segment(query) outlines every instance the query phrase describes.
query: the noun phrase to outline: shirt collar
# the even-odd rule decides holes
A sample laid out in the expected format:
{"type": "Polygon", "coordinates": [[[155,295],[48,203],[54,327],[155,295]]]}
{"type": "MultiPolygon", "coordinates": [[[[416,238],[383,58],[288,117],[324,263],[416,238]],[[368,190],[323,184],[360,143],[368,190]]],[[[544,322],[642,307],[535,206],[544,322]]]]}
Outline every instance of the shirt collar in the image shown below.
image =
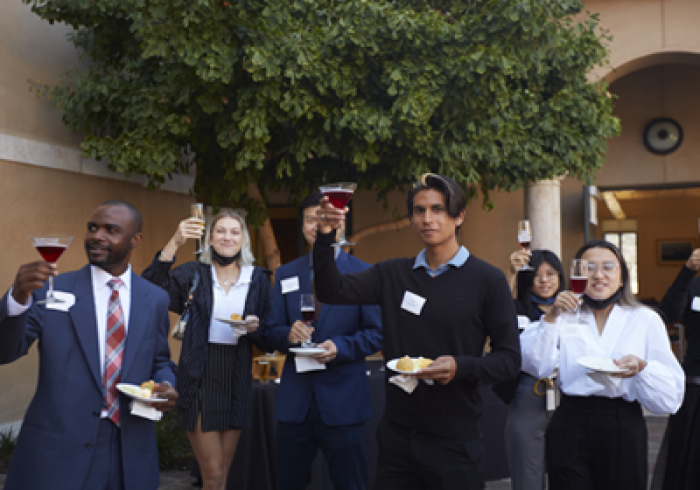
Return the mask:
{"type": "MultiPolygon", "coordinates": [[[[115,277],[113,276],[103,269],[95,265],[91,265],[91,274],[93,283],[98,289],[108,287],[107,283],[115,277]]],[[[126,271],[118,277],[122,282],[124,287],[128,292],[131,288],[131,267],[129,263],[126,271]]]]}
{"type": "MultiPolygon", "coordinates": [[[[469,257],[471,255],[468,251],[464,246],[460,246],[459,250],[453,257],[450,261],[442,265],[455,267],[457,268],[462,267],[469,257]]],[[[416,257],[413,267],[414,270],[422,267],[426,269],[430,270],[426,258],[426,249],[423,249],[416,257]]]]}
{"type": "MultiPolygon", "coordinates": [[[[238,280],[234,285],[243,285],[248,284],[252,282],[252,277],[254,269],[254,266],[250,265],[245,265],[240,267],[240,272],[238,280]]],[[[212,283],[214,287],[220,287],[217,278],[215,267],[212,264],[211,268],[212,278],[212,283]]]]}

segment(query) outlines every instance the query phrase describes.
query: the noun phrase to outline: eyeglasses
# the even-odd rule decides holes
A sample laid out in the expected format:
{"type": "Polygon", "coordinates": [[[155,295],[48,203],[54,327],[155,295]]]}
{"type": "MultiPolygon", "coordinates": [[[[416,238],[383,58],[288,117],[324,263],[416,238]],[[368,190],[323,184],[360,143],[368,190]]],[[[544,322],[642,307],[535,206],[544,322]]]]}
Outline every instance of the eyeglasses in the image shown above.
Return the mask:
{"type": "Polygon", "coordinates": [[[600,270],[603,274],[608,275],[612,274],[619,267],[618,263],[611,261],[606,261],[601,264],[597,264],[592,262],[588,262],[588,270],[589,274],[593,275],[600,270]]]}

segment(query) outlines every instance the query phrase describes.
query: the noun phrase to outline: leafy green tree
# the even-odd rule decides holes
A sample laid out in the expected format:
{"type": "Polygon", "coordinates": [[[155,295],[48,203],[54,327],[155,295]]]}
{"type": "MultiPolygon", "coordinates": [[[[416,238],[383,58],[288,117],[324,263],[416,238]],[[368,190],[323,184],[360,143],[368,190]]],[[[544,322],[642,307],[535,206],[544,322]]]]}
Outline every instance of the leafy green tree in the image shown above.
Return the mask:
{"type": "Polygon", "coordinates": [[[74,26],[73,44],[83,53],[88,68],[67,75],[62,83],[48,88],[52,100],[63,109],[65,124],[86,136],[82,145],[86,157],[107,159],[114,171],[149,175],[154,186],[196,161],[196,193],[210,203],[248,205],[253,223],[263,223],[265,190],[288,190],[294,199],[305,194],[323,180],[358,180],[360,189],[375,189],[381,198],[427,171],[449,174],[474,195],[480,190],[487,206],[492,190],[514,191],[529,182],[567,174],[583,179],[591,177],[604,161],[606,140],[619,132],[619,121],[612,116],[612,102],[603,83],[589,82],[585,76],[595,66],[606,62],[606,34],[599,29],[597,16],[582,12],[581,0],[25,0],[41,18],[74,26]]]}

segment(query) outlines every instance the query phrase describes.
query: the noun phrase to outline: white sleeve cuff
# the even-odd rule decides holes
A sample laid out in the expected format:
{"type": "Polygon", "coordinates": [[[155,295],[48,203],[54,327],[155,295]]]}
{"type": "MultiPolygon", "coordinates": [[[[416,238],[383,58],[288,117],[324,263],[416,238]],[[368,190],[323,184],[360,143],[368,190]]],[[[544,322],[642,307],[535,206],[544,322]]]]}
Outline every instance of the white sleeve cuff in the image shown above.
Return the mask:
{"type": "Polygon", "coordinates": [[[19,304],[12,296],[13,287],[11,287],[7,294],[7,298],[8,316],[14,317],[19,316],[26,312],[32,305],[32,301],[31,296],[27,305],[23,305],[19,304]]]}

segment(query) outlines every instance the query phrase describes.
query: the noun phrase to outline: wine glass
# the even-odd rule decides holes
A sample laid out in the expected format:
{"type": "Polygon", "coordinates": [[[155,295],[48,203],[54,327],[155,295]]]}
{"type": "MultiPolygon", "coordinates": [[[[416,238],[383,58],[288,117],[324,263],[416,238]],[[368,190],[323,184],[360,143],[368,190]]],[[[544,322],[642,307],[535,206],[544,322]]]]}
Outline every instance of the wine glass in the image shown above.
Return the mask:
{"type": "MultiPolygon", "coordinates": [[[[33,236],[29,238],[35,248],[47,263],[55,264],[60,257],[71,243],[73,238],[72,236],[64,235],[55,235],[49,234],[47,235],[33,236]]],[[[53,288],[53,276],[49,275],[49,287],[46,299],[37,302],[37,304],[52,303],[62,303],[66,301],[55,298],[53,288]]]]}
{"type": "MultiPolygon", "coordinates": [[[[320,189],[324,196],[327,196],[331,204],[338,209],[344,209],[352,196],[357,187],[357,183],[345,182],[341,182],[320,186],[320,189]]],[[[346,240],[344,227],[342,227],[337,242],[331,245],[334,247],[340,247],[355,244],[346,240]]]]}
{"type": "MultiPolygon", "coordinates": [[[[191,205],[191,217],[198,220],[204,229],[205,224],[204,205],[201,203],[196,203],[191,205]]],[[[201,235],[198,241],[198,249],[193,253],[200,254],[204,252],[202,245],[202,240],[201,235]]],[[[205,232],[203,228],[202,233],[205,232]]]]}
{"type": "MultiPolygon", "coordinates": [[[[315,318],[315,300],[313,294],[301,294],[301,310],[302,320],[309,328],[313,322],[315,318]]],[[[302,347],[313,347],[316,345],[309,339],[302,342],[302,347]]]]}
{"type": "MultiPolygon", "coordinates": [[[[518,241],[520,245],[524,251],[528,251],[529,249],[532,237],[531,226],[529,220],[519,220],[518,223],[518,241]]],[[[534,270],[527,262],[518,270],[523,271],[530,271],[534,270]]]]}
{"type": "MultiPolygon", "coordinates": [[[[570,279],[572,290],[579,302],[586,289],[589,276],[588,261],[583,259],[573,259],[571,264],[570,279]]],[[[576,312],[576,322],[579,323],[581,319],[580,314],[580,304],[577,303],[576,312]]]]}

